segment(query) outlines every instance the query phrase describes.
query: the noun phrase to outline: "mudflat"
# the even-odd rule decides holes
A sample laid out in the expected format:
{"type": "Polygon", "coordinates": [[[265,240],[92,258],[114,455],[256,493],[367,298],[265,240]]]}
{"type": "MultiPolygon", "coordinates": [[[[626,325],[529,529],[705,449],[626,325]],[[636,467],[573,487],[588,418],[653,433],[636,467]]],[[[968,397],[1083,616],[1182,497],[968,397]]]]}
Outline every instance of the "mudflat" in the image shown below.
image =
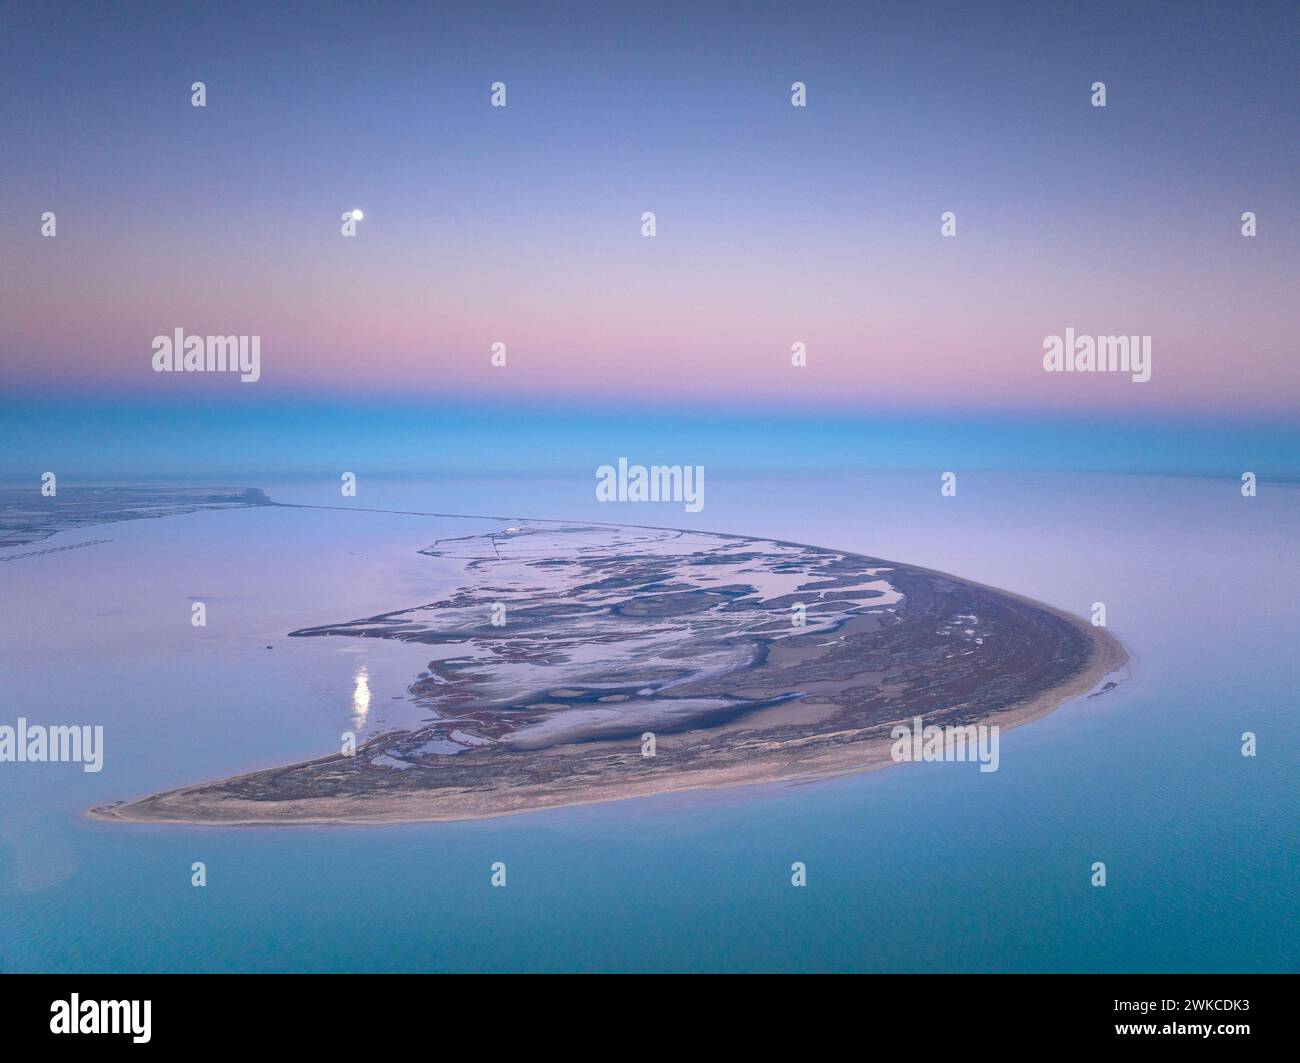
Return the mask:
{"type": "Polygon", "coordinates": [[[1123,646],[1106,631],[1047,605],[947,574],[807,544],[632,526],[522,522],[488,534],[438,541],[422,552],[463,562],[461,586],[435,601],[290,633],[301,638],[389,638],[463,650],[436,660],[408,688],[432,719],[420,729],[379,734],[348,751],[90,809],[90,817],[120,821],[274,825],[470,819],[693,789],[806,779],[866,770],[892,764],[890,729],[920,716],[927,726],[1020,725],[1082,694],[1110,689],[1106,680],[1128,661],[1123,646]]]}

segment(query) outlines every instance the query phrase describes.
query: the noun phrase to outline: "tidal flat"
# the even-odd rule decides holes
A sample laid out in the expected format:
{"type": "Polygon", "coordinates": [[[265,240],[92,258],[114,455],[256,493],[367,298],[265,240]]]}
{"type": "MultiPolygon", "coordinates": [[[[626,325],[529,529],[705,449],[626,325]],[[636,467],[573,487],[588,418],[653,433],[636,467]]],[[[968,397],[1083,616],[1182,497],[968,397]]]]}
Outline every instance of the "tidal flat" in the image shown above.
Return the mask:
{"type": "Polygon", "coordinates": [[[461,566],[457,585],[432,600],[373,615],[293,630],[290,637],[396,641],[439,649],[407,691],[430,717],[421,727],[385,731],[331,755],[91,808],[91,818],[125,821],[276,825],[473,819],[684,790],[825,777],[890,765],[890,729],[917,717],[937,727],[1018,726],[1106,683],[1128,660],[1122,645],[1103,629],[1035,601],[937,571],[800,543],[641,526],[552,521],[504,521],[494,530],[437,540],[419,553],[461,566]]]}

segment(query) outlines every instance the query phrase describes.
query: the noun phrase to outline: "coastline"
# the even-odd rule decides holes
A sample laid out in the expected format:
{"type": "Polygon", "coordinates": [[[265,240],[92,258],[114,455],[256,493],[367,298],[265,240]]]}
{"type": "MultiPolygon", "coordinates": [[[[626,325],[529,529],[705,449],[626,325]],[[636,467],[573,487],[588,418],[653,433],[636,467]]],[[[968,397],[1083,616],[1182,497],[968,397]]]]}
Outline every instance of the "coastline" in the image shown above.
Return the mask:
{"type": "MultiPolygon", "coordinates": [[[[890,727],[911,717],[905,713],[899,720],[858,730],[765,744],[760,731],[733,724],[732,730],[755,736],[743,764],[689,769],[648,778],[610,777],[576,791],[545,786],[518,786],[503,790],[478,791],[452,787],[374,796],[323,797],[272,801],[207,796],[247,777],[248,773],[155,793],[136,800],[91,807],[84,816],[100,821],[218,827],[364,825],[473,820],[689,791],[815,781],[871,771],[892,765],[890,727]],[[800,748],[827,737],[839,740],[832,749],[800,748]]],[[[1005,591],[961,580],[1063,619],[1089,639],[1092,651],[1086,666],[1054,688],[967,722],[978,725],[997,725],[1002,732],[1031,722],[1083,696],[1104,693],[1124,678],[1119,674],[1131,658],[1115,636],[1057,608],[1005,591]]],[[[690,743],[690,736],[664,735],[659,738],[659,759],[670,761],[674,750],[690,743]]],[[[285,771],[336,761],[337,754],[284,766],[285,771]]],[[[608,753],[611,762],[640,761],[638,750],[608,753]]],[[[558,746],[539,755],[548,756],[573,752],[572,747],[558,746]]]]}

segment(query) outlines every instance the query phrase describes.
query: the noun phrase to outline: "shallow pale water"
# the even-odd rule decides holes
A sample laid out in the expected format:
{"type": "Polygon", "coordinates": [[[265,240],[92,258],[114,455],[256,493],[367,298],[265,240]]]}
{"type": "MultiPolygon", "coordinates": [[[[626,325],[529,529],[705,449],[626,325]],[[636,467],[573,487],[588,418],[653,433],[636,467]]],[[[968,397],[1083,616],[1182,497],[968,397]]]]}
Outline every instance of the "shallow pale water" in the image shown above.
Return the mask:
{"type": "Polygon", "coordinates": [[[680,505],[597,504],[585,479],[362,483],[357,500],[339,500],[336,483],[254,483],[280,502],[681,526],[813,543],[954,572],[1085,615],[1095,600],[1106,602],[1110,627],[1135,656],[1131,678],[1118,689],[1003,735],[1000,771],[981,774],[973,764],[909,765],[836,781],[684,794],[469,823],[357,828],[222,829],[93,823],[80,816],[86,806],[334,751],[341,731],[410,726],[422,715],[404,694],[432,651],[387,640],[286,639],[287,631],[419,604],[450,584],[453,568],[415,552],[435,539],[496,524],[382,513],[273,509],[196,514],[61,532],[43,546],[107,538],[108,543],[0,564],[5,721],[104,724],[105,770],[89,775],[75,765],[0,764],[0,965],[6,970],[1300,970],[1300,718],[1296,705],[1300,575],[1294,556],[1300,489],[1268,484],[1245,500],[1232,480],[962,473],[958,498],[941,499],[933,473],[731,478],[711,470],[705,511],[688,515],[680,505]],[[207,602],[208,627],[189,626],[190,599],[207,602]],[[489,866],[505,860],[509,886],[490,888],[489,866]],[[790,863],[807,864],[808,887],[790,886],[790,863]],[[206,862],[208,886],[190,887],[190,864],[206,862]],[[1242,758],[1240,735],[1258,734],[1259,756],[1242,758]],[[1089,885],[1095,860],[1107,862],[1108,886],[1089,885]]]}

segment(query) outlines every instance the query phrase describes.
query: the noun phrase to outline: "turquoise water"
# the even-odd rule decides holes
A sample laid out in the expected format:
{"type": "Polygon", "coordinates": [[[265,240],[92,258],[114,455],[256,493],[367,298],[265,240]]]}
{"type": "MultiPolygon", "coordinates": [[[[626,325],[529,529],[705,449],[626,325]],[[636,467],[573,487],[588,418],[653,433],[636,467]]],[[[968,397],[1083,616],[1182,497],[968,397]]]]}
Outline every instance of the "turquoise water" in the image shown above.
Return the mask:
{"type": "MultiPolygon", "coordinates": [[[[686,515],[678,505],[596,505],[585,481],[364,482],[356,506],[665,524],[792,539],[943,569],[1084,614],[1099,599],[1135,661],[1120,688],[1004,734],[998,773],[959,764],[908,765],[841,780],[676,795],[476,822],[360,828],[220,829],[99,824],[80,817],[86,805],[326,752],[357,718],[355,675],[364,666],[371,698],[362,728],[403,725],[419,715],[401,696],[428,650],[339,639],[287,640],[287,630],[417,603],[447,575],[414,551],[455,523],[419,516],[287,510],[200,514],[65,533],[47,545],[109,537],[112,543],[0,565],[6,706],[0,718],[105,724],[105,770],[89,775],[73,765],[0,765],[0,965],[6,970],[210,971],[612,970],[1119,971],[1300,969],[1300,715],[1297,711],[1300,575],[1294,556],[1300,489],[1264,483],[1258,498],[1243,500],[1234,480],[962,473],[957,499],[940,499],[936,474],[904,473],[731,479],[711,471],[705,512],[686,515]],[[196,635],[187,622],[190,595],[209,602],[209,627],[196,635]],[[508,887],[489,886],[490,864],[507,863],[508,887]],[[1259,756],[1239,755],[1244,730],[1258,734],[1259,756]],[[190,887],[190,864],[206,862],[208,886],[190,887]],[[808,887],[790,886],[790,864],[807,864],[808,887]],[[1095,860],[1107,863],[1107,887],[1089,885],[1095,860]]],[[[338,505],[336,485],[258,483],[279,500],[338,505]]]]}

